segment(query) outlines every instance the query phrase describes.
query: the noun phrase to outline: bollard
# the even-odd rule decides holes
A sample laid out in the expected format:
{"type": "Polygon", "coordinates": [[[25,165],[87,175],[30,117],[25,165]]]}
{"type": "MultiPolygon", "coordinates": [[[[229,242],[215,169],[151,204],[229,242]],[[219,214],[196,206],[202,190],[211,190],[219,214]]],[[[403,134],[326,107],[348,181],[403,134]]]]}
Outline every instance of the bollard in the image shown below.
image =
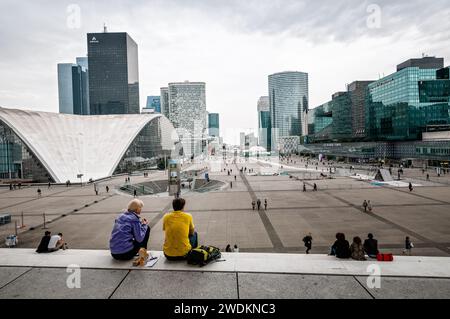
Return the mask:
{"type": "Polygon", "coordinates": [[[19,228],[24,228],[25,227],[24,222],[24,214],[22,210],[21,215],[21,227],[19,228]]]}
{"type": "Polygon", "coordinates": [[[17,227],[17,220],[15,220],[15,235],[17,239],[18,232],[17,231],[18,228],[17,227]]]}
{"type": "Polygon", "coordinates": [[[46,224],[46,217],[44,212],[43,215],[43,221],[44,221],[43,225],[43,229],[47,229],[46,224]]]}

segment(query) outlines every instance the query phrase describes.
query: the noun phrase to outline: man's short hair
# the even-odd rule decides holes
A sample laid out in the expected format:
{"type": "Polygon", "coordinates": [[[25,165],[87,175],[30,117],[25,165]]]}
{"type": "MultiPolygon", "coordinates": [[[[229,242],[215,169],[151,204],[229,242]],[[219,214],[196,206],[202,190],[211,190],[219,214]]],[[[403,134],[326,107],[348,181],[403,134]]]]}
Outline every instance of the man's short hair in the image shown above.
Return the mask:
{"type": "Polygon", "coordinates": [[[172,204],[173,208],[175,211],[179,211],[183,209],[185,205],[185,200],[182,198],[177,198],[173,200],[172,204]]]}
{"type": "Polygon", "coordinates": [[[369,233],[368,236],[369,239],[372,239],[373,238],[373,234],[371,233],[369,233]]]}
{"type": "Polygon", "coordinates": [[[45,234],[46,236],[51,234],[51,232],[49,231],[45,231],[45,234]]]}
{"type": "Polygon", "coordinates": [[[62,233],[58,233],[58,235],[62,237],[64,235],[62,233]]]}

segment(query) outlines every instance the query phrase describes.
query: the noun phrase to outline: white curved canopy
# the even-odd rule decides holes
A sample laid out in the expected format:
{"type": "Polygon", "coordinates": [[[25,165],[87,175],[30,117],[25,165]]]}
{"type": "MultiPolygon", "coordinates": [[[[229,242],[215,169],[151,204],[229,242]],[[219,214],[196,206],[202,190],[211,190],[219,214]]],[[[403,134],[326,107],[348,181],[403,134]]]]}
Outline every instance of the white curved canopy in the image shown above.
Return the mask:
{"type": "Polygon", "coordinates": [[[164,149],[169,150],[168,145],[174,145],[167,139],[173,139],[174,129],[168,120],[159,114],[131,114],[109,115],[97,115],[87,116],[23,110],[0,108],[0,119],[14,131],[28,148],[32,151],[56,182],[77,181],[77,174],[83,174],[83,180],[103,178],[112,175],[126,151],[145,125],[156,119],[161,117],[161,129],[171,131],[162,133],[164,149]]]}

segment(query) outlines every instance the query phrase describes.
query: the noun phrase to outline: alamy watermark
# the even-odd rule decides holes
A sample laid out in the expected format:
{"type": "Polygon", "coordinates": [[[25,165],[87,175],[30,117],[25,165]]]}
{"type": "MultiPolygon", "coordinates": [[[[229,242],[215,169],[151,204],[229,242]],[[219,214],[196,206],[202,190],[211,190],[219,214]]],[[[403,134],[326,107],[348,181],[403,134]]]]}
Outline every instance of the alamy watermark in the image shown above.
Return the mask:
{"type": "Polygon", "coordinates": [[[66,11],[67,15],[66,24],[69,29],[77,29],[81,28],[81,7],[77,4],[71,4],[67,6],[66,11]]]}
{"type": "Polygon", "coordinates": [[[377,29],[381,28],[381,8],[379,5],[375,4],[371,4],[367,6],[366,12],[370,14],[369,15],[366,20],[366,24],[369,29],[377,29]]]}
{"type": "Polygon", "coordinates": [[[371,274],[367,277],[366,284],[367,288],[372,289],[380,289],[381,287],[381,269],[379,265],[375,264],[370,264],[365,271],[371,274]]]}
{"type": "Polygon", "coordinates": [[[70,274],[67,278],[66,280],[66,284],[69,289],[77,289],[81,288],[81,270],[80,266],[75,264],[67,265],[66,272],[70,274]]]}

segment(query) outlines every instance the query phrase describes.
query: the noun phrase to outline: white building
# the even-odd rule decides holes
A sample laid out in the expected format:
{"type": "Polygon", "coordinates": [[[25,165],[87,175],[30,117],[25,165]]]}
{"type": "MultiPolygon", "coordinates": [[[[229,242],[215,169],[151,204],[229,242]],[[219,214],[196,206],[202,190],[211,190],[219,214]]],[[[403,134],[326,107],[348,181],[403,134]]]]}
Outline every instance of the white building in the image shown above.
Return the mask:
{"type": "Polygon", "coordinates": [[[169,109],[169,119],[177,131],[183,146],[186,156],[197,156],[204,152],[206,147],[207,127],[206,98],[204,82],[194,82],[184,81],[186,82],[169,83],[168,87],[169,109]]]}

